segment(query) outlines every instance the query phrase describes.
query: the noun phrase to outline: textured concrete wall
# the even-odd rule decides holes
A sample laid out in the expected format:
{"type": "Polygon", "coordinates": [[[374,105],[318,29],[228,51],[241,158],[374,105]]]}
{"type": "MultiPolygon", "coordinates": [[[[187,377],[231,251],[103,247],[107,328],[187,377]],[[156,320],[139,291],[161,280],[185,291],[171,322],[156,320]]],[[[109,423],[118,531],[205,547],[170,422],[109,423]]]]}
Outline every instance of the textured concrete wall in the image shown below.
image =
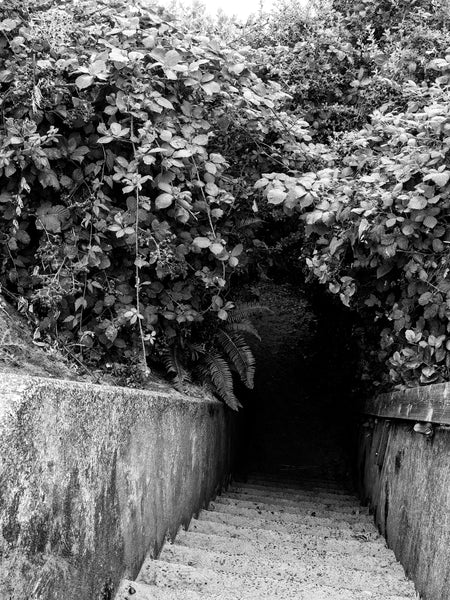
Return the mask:
{"type": "Polygon", "coordinates": [[[369,419],[362,431],[360,445],[360,467],[363,497],[372,507],[380,530],[413,581],[423,600],[444,600],[450,598],[450,428],[438,427],[432,440],[413,431],[413,422],[369,419]]]}
{"type": "Polygon", "coordinates": [[[167,534],[171,535],[208,501],[227,476],[231,452],[231,416],[219,402],[189,398],[162,387],[149,392],[57,380],[2,374],[0,401],[0,600],[107,600],[113,596],[114,587],[122,576],[134,578],[148,549],[157,554],[167,534]]]}

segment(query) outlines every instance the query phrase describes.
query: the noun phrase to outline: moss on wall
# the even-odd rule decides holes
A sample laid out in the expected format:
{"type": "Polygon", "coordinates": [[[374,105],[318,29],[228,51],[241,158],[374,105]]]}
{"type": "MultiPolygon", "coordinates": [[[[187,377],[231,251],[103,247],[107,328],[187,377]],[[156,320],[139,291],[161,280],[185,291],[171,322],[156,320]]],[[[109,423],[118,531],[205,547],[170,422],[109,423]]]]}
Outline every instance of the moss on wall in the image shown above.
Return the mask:
{"type": "Polygon", "coordinates": [[[161,386],[152,391],[141,391],[59,380],[23,378],[3,373],[0,403],[0,598],[10,600],[97,599],[107,595],[122,575],[134,577],[147,550],[158,551],[166,535],[174,533],[181,523],[186,523],[213,494],[228,471],[230,451],[230,417],[223,407],[214,401],[189,398],[161,386]]]}
{"type": "Polygon", "coordinates": [[[360,437],[360,461],[362,492],[365,499],[372,507],[379,529],[413,581],[424,600],[443,600],[450,597],[450,429],[443,427],[437,428],[434,436],[430,439],[413,431],[413,422],[391,421],[372,419],[367,420],[360,437]]]}

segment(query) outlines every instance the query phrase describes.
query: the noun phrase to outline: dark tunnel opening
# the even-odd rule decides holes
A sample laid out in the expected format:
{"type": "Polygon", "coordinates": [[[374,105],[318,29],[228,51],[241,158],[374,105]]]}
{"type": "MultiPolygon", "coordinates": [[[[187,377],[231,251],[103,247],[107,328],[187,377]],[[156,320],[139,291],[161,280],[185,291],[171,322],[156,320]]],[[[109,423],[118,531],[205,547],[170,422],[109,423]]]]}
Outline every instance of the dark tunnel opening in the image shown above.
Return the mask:
{"type": "Polygon", "coordinates": [[[272,314],[262,313],[254,321],[262,340],[252,345],[256,359],[256,373],[254,390],[239,387],[238,395],[244,407],[238,417],[238,449],[234,472],[235,477],[243,479],[254,472],[275,474],[297,479],[301,478],[336,479],[351,485],[355,463],[358,414],[357,371],[359,352],[357,341],[353,335],[354,317],[350,311],[340,306],[332,297],[316,287],[279,282],[267,282],[258,288],[259,302],[271,309],[272,314]]]}

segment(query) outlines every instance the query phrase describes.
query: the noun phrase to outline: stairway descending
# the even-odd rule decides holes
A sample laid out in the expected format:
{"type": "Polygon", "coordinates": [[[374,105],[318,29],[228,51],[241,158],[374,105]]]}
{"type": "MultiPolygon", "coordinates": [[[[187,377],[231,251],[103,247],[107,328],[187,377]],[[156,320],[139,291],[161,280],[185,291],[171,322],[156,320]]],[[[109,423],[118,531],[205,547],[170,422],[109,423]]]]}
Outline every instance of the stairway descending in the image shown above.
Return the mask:
{"type": "Polygon", "coordinates": [[[227,492],[218,497],[192,521],[188,531],[180,531],[173,543],[167,542],[157,560],[149,557],[145,561],[136,581],[123,580],[114,600],[403,600],[417,598],[413,583],[406,578],[403,569],[378,533],[366,509],[360,506],[357,498],[333,481],[327,480],[290,481],[273,477],[256,476],[244,483],[235,482],[227,492]]]}

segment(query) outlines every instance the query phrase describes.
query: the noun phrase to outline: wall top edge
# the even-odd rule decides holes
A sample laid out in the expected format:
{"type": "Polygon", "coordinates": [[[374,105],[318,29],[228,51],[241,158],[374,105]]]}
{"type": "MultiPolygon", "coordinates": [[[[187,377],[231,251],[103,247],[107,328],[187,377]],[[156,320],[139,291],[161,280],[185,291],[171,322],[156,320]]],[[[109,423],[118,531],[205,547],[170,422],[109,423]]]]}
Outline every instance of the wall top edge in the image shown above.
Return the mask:
{"type": "Polygon", "coordinates": [[[190,396],[179,392],[168,385],[152,383],[150,388],[133,388],[103,384],[96,384],[91,382],[27,375],[23,376],[15,373],[2,372],[0,376],[0,406],[4,397],[21,396],[26,391],[45,388],[56,390],[70,391],[94,395],[117,395],[140,398],[156,398],[174,401],[180,403],[194,403],[224,406],[223,403],[213,397],[190,396]]]}
{"type": "Polygon", "coordinates": [[[383,418],[388,418],[428,422],[432,423],[450,425],[450,382],[442,383],[396,391],[381,394],[366,401],[364,409],[364,413],[383,418]]]}

